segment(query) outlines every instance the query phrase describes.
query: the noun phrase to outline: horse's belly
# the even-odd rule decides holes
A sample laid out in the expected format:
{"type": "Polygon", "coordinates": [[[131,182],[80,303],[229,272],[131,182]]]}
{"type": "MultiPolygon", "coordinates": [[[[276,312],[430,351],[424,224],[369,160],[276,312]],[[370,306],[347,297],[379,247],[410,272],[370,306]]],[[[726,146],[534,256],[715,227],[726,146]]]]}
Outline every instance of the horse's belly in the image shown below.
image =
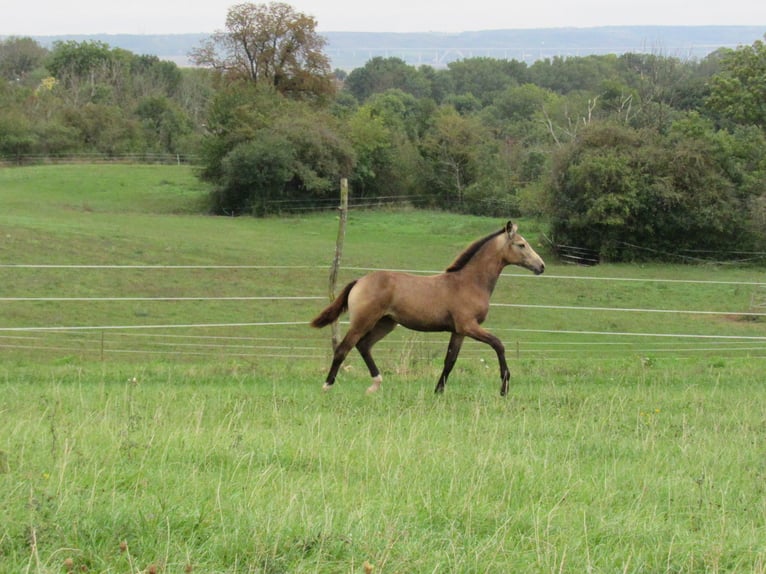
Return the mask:
{"type": "Polygon", "coordinates": [[[406,312],[392,312],[389,316],[401,325],[409,329],[417,331],[435,332],[444,331],[452,331],[454,327],[453,321],[448,313],[439,313],[434,310],[430,310],[426,309],[417,314],[406,312]]]}

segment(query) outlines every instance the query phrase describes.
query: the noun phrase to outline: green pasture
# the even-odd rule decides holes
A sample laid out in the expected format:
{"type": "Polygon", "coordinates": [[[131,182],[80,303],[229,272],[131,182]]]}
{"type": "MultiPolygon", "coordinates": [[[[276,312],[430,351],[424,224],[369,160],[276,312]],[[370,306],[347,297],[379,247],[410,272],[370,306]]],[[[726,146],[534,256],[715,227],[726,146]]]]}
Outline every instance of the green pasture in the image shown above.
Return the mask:
{"type": "MultiPolygon", "coordinates": [[[[320,391],[329,360],[329,332],[312,330],[306,325],[324,304],[338,224],[334,212],[265,219],[210,217],[201,209],[206,191],[189,168],[174,166],[44,166],[0,171],[0,572],[208,573],[349,572],[766,572],[766,375],[766,322],[756,314],[765,283],[763,268],[727,266],[604,265],[588,268],[560,265],[551,257],[538,222],[520,220],[520,229],[547,260],[546,274],[538,277],[509,267],[497,286],[487,326],[505,341],[512,373],[510,396],[501,399],[495,355],[477,343],[467,343],[443,396],[432,395],[448,337],[398,330],[378,346],[384,381],[380,394],[365,396],[368,378],[361,360],[352,356],[331,393],[320,391]]],[[[499,228],[501,220],[411,210],[354,212],[349,219],[340,282],[377,267],[440,271],[472,240],[499,228]]]]}
{"type": "MultiPolygon", "coordinates": [[[[0,351],[9,359],[122,359],[203,360],[237,357],[255,361],[267,354],[322,359],[327,353],[327,335],[304,327],[324,303],[337,230],[337,218],[334,212],[266,219],[210,217],[201,210],[206,191],[187,166],[51,166],[0,170],[0,243],[2,327],[18,331],[0,331],[0,351]],[[79,330],[22,330],[54,327],[79,330]],[[118,329],[114,327],[148,327],[144,329],[118,329]]],[[[604,265],[586,268],[555,264],[537,221],[520,221],[520,229],[548,261],[547,273],[539,278],[520,268],[508,268],[497,286],[487,327],[498,332],[517,356],[560,358],[592,349],[594,356],[657,353],[707,354],[707,349],[746,357],[763,353],[764,321],[748,314],[766,302],[763,268],[722,266],[604,265]],[[612,312],[610,308],[684,311],[680,313],[612,312]],[[722,313],[704,315],[688,313],[695,310],[722,313]],[[647,335],[687,335],[679,338],[647,335]]],[[[442,213],[403,211],[363,211],[350,214],[340,277],[341,284],[373,268],[384,267],[429,272],[444,269],[467,243],[498,228],[503,221],[442,213]]],[[[419,335],[401,331],[380,344],[380,353],[440,361],[445,343],[442,335],[419,335]]],[[[468,344],[464,353],[486,355],[481,345],[468,344]]]]}

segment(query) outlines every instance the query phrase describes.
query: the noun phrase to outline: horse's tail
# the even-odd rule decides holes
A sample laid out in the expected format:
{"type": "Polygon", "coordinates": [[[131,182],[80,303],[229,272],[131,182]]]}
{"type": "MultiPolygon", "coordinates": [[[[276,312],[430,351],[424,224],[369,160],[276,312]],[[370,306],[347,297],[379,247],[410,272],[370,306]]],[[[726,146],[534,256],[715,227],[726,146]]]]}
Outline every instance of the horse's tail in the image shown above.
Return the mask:
{"type": "Polygon", "coordinates": [[[355,285],[357,281],[355,280],[346,285],[341,294],[328,306],[311,322],[311,326],[317,328],[322,328],[334,322],[341,314],[347,310],[349,294],[351,290],[355,285]]]}

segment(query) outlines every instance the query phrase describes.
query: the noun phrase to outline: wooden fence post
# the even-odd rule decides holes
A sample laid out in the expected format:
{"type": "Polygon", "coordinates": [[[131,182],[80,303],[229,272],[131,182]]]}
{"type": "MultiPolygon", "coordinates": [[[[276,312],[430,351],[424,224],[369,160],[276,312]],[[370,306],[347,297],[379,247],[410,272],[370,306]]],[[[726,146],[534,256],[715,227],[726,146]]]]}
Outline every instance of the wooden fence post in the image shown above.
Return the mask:
{"type": "MultiPolygon", "coordinates": [[[[335,299],[337,280],[342,254],[348,211],[348,180],[342,177],[340,190],[339,223],[338,232],[336,241],[335,254],[330,274],[329,285],[329,296],[331,302],[335,299]]],[[[335,321],[332,325],[332,345],[334,351],[340,341],[340,331],[338,321],[335,321]]]]}

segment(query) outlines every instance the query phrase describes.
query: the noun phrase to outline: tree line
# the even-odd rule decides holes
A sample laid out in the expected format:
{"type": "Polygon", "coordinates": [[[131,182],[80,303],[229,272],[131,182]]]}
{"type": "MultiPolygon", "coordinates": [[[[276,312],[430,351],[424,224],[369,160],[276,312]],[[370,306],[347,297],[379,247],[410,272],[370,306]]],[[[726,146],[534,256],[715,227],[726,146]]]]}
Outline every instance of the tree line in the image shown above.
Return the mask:
{"type": "Polygon", "coordinates": [[[528,64],[514,60],[469,57],[440,69],[410,66],[398,58],[375,58],[348,73],[331,69],[315,19],[279,1],[266,4],[238,4],[228,11],[225,29],[207,39],[191,54],[198,66],[191,69],[96,42],[59,42],[46,50],[28,37],[0,40],[0,156],[10,160],[34,154],[54,156],[76,153],[173,153],[199,157],[199,176],[211,184],[210,209],[218,213],[263,215],[289,209],[322,206],[336,197],[340,177],[349,178],[353,200],[392,198],[418,206],[494,216],[534,216],[546,219],[554,243],[587,248],[604,259],[629,260],[709,253],[720,259],[727,254],[766,250],[766,47],[761,39],[735,49],[721,49],[700,60],[684,60],[656,53],[552,58],[528,64]]]}

